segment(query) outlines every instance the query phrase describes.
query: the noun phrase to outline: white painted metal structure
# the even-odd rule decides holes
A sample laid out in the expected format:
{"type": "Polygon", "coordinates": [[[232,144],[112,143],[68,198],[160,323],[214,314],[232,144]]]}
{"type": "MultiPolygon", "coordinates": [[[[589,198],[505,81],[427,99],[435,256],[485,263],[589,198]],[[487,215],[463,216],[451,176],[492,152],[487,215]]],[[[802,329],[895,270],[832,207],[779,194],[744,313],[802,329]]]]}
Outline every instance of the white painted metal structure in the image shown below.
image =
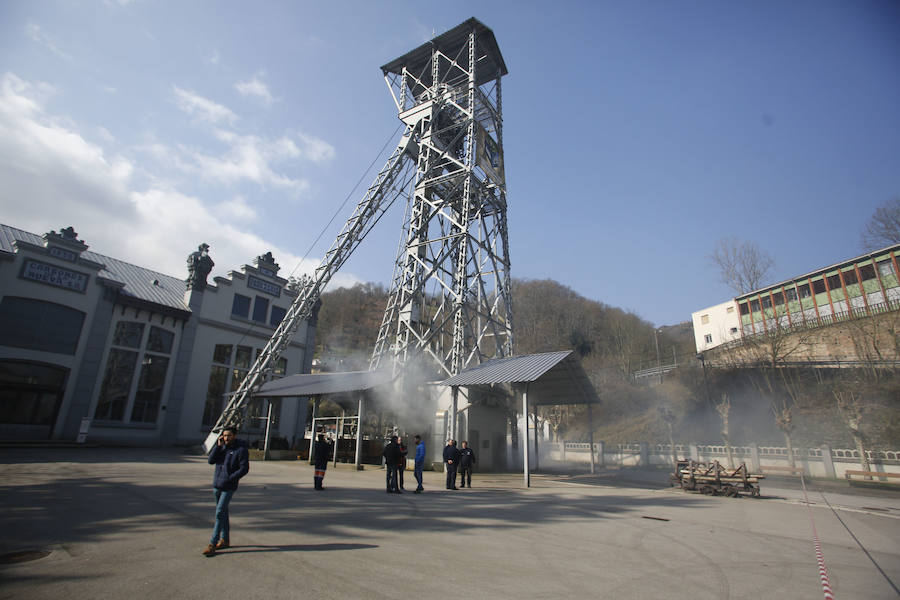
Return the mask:
{"type": "Polygon", "coordinates": [[[511,355],[512,333],[506,205],[506,188],[503,163],[501,78],[507,71],[492,31],[472,18],[453,29],[382,67],[401,118],[418,141],[414,189],[409,199],[387,307],[372,356],[371,368],[391,365],[396,373],[423,354],[422,369],[434,379],[443,379],[484,360],[511,355]]]}
{"type": "Polygon", "coordinates": [[[312,276],[305,280],[298,297],[232,397],[203,445],[209,451],[223,428],[240,425],[252,390],[263,381],[302,322],[309,318],[325,286],[398,197],[408,199],[401,246],[396,261],[390,296],[371,362],[372,370],[389,361],[396,374],[420,354],[431,358],[430,367],[438,378],[452,375],[487,358],[509,356],[512,346],[512,329],[502,132],[501,78],[507,71],[492,31],[476,20],[471,19],[381,68],[406,129],[399,144],[312,276]]]}
{"type": "MultiPolygon", "coordinates": [[[[465,370],[445,380],[440,385],[453,388],[503,385],[510,386],[512,393],[521,394],[521,413],[524,417],[523,422],[525,435],[521,436],[523,456],[523,486],[530,487],[529,439],[527,433],[527,421],[530,409],[542,405],[586,404],[588,408],[591,449],[593,448],[592,405],[599,403],[599,396],[575,354],[570,350],[509,357],[492,360],[465,370]]],[[[537,456],[538,433],[535,429],[535,456],[537,456]]],[[[594,469],[593,452],[591,452],[590,462],[592,474],[594,469]]]]}

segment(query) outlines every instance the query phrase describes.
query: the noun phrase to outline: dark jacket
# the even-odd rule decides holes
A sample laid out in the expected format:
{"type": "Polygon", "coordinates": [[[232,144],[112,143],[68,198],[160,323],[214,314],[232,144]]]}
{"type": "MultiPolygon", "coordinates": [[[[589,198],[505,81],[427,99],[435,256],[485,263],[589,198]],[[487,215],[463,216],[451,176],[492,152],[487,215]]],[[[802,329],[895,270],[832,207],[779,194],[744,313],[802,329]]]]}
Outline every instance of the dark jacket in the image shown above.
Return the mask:
{"type": "Polygon", "coordinates": [[[472,448],[468,447],[459,450],[460,454],[461,454],[460,461],[461,466],[466,467],[473,465],[476,461],[475,454],[472,448]]]}
{"type": "Polygon", "coordinates": [[[397,465],[400,461],[400,457],[402,456],[400,447],[398,443],[392,440],[384,449],[383,454],[387,465],[397,465]]]}
{"type": "Polygon", "coordinates": [[[210,451],[208,462],[215,465],[215,469],[213,481],[213,487],[225,491],[233,491],[237,489],[239,480],[249,472],[249,455],[246,442],[236,438],[230,446],[221,446],[217,445],[210,451]]]}
{"type": "Polygon", "coordinates": [[[444,462],[448,462],[452,460],[454,465],[458,465],[460,458],[460,450],[455,446],[451,446],[449,445],[444,447],[443,454],[443,458],[444,462]]]}
{"type": "Polygon", "coordinates": [[[325,470],[327,467],[331,453],[332,446],[326,441],[317,441],[314,445],[314,464],[316,469],[325,470]]]}
{"type": "Polygon", "coordinates": [[[400,452],[400,457],[397,464],[401,467],[405,467],[408,453],[408,449],[407,446],[403,444],[399,444],[400,452]]]}

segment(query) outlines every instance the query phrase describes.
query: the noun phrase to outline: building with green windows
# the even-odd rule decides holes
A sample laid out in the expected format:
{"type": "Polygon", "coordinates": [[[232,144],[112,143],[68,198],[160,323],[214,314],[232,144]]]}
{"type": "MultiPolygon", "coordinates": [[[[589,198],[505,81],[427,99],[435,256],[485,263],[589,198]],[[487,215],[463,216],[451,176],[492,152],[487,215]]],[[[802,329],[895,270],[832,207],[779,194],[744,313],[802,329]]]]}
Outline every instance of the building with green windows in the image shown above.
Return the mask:
{"type": "MultiPolygon", "coordinates": [[[[269,252],[209,283],[213,262],[205,243],[187,257],[187,278],[175,277],[90,251],[71,227],[39,235],[0,224],[0,439],[75,440],[86,428],[88,441],[147,445],[201,443],[222,412],[226,393],[236,389],[297,296],[269,252]]],[[[310,371],[315,331],[315,317],[301,325],[270,377],[274,378],[310,371]]],[[[272,399],[273,435],[292,441],[304,435],[307,411],[305,399],[272,399]]],[[[268,406],[265,400],[253,400],[241,436],[252,440],[264,435],[268,406]]]]}
{"type": "Polygon", "coordinates": [[[736,297],[732,300],[692,313],[697,352],[702,352],[724,344],[775,331],[788,333],[792,331],[811,329],[884,313],[900,309],[900,288],[898,258],[899,244],[875,251],[736,297]]]}

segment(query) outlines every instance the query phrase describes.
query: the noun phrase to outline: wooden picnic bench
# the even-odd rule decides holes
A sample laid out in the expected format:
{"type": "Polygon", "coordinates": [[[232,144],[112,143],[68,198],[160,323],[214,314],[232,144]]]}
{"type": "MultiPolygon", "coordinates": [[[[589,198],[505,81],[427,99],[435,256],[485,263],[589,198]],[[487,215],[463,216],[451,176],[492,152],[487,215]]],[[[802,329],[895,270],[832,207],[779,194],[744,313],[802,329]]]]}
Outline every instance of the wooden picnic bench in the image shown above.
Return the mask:
{"type": "Polygon", "coordinates": [[[849,481],[862,481],[871,482],[894,483],[900,483],[900,473],[884,472],[857,470],[847,470],[845,473],[845,478],[849,481]],[[891,481],[891,479],[895,479],[898,481],[891,481]]]}

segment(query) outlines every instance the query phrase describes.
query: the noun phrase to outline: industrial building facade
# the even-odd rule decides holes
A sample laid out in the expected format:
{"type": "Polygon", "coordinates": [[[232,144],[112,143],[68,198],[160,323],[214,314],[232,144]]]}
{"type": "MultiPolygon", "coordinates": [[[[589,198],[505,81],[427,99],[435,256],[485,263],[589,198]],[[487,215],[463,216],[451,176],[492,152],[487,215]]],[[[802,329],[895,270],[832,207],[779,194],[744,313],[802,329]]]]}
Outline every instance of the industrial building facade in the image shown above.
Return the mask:
{"type": "MultiPolygon", "coordinates": [[[[0,224],[0,439],[42,439],[75,440],[86,428],[89,441],[148,445],[200,443],[221,413],[225,394],[235,389],[296,297],[270,253],[260,256],[240,269],[206,283],[213,264],[205,244],[188,256],[188,279],[180,279],[89,251],[72,227],[39,235],[0,224]]],[[[282,355],[271,377],[309,372],[315,333],[315,316],[301,326],[289,347],[282,355]]],[[[306,424],[306,401],[272,400],[272,434],[292,440],[303,435],[306,424]]],[[[269,407],[263,399],[251,402],[243,436],[252,439],[263,434],[269,407]]]]}
{"type": "Polygon", "coordinates": [[[863,317],[877,315],[900,309],[900,288],[898,258],[900,245],[894,245],[745,294],[725,302],[693,313],[692,318],[696,348],[700,352],[766,332],[808,329],[839,323],[863,317]]]}

